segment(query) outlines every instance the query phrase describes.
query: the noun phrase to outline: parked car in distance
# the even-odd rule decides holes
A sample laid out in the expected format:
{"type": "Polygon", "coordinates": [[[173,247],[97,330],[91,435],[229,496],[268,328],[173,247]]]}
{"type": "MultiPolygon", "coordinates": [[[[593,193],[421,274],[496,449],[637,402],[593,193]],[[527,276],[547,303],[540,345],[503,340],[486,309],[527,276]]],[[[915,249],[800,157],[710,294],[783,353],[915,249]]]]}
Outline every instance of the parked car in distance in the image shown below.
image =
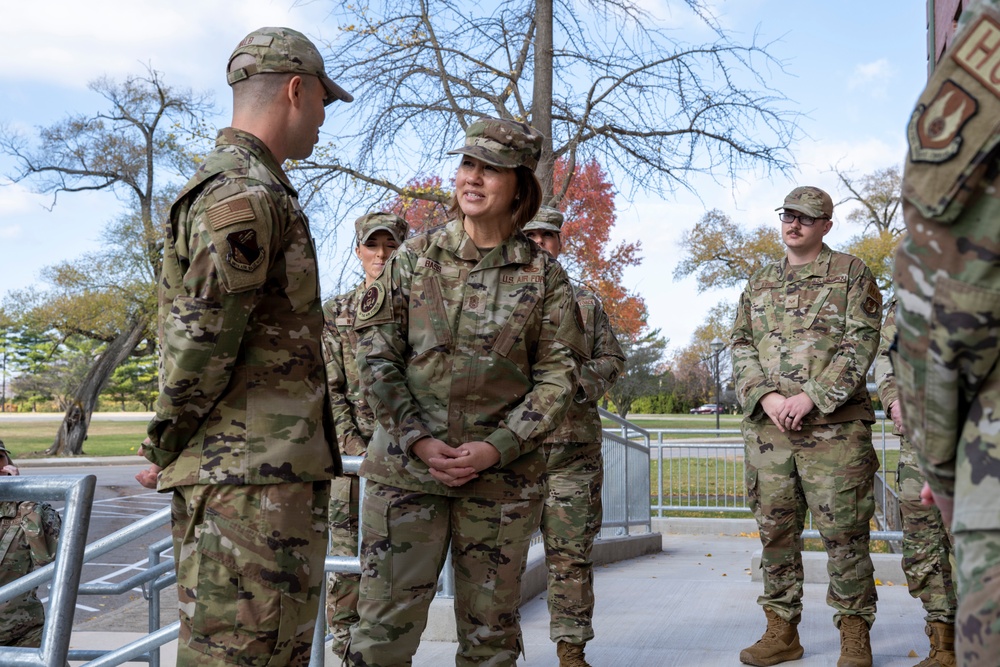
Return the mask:
{"type": "Polygon", "coordinates": [[[722,406],[715,404],[704,404],[699,407],[690,409],[690,414],[724,414],[724,409],[722,406]]]}

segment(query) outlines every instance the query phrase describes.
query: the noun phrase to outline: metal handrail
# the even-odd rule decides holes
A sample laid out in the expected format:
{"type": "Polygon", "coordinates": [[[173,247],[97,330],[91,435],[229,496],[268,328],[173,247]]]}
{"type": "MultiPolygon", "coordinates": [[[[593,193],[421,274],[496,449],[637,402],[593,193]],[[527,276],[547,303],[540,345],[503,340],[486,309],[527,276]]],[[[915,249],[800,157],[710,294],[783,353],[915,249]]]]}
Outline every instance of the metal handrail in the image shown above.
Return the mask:
{"type": "Polygon", "coordinates": [[[74,614],[96,482],[95,475],[76,476],[46,476],[4,477],[0,486],[0,501],[34,501],[63,500],[65,504],[61,533],[54,562],[0,588],[0,603],[32,590],[44,581],[51,580],[49,610],[44,624],[40,648],[0,647],[0,662],[7,667],[46,667],[65,664],[69,650],[74,614]]]}

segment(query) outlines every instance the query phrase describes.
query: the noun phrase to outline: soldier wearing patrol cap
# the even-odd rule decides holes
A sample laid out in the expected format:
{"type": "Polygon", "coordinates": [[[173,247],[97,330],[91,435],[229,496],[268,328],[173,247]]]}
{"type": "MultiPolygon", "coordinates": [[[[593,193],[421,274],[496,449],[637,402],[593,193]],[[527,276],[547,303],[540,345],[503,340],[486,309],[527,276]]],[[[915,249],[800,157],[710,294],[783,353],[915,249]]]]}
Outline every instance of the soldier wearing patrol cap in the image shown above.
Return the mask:
{"type": "MultiPolygon", "coordinates": [[[[354,252],[362,263],[363,279],[353,290],[335,297],[324,304],[324,320],[323,349],[337,441],[341,453],[350,456],[364,456],[375,427],[375,417],[363,394],[356,357],[357,337],[353,327],[358,304],[365,291],[377,278],[391,255],[407,235],[407,222],[393,213],[377,212],[360,216],[355,223],[357,244],[354,252]]],[[[352,474],[332,480],[329,511],[330,533],[330,556],[356,556],[358,552],[358,534],[359,478],[352,474]]],[[[349,642],[350,628],[358,619],[357,608],[360,574],[330,573],[327,593],[327,623],[333,636],[332,649],[334,654],[342,656],[349,642]]]]}
{"type": "Polygon", "coordinates": [[[405,240],[359,302],[355,327],[359,336],[358,363],[366,395],[378,421],[360,472],[367,480],[361,523],[362,577],[357,622],[346,657],[351,664],[372,667],[409,664],[417,648],[449,543],[455,571],[455,612],[459,644],[456,664],[513,667],[523,647],[519,624],[520,584],[532,533],[538,528],[543,504],[545,462],[540,448],[547,434],[560,423],[578,388],[577,369],[586,344],[576,317],[572,289],[562,268],[519,231],[538,211],[542,193],[534,173],[542,138],[531,126],[510,120],[482,119],[469,125],[457,173],[449,224],[405,240]]]}
{"type": "Polygon", "coordinates": [[[786,259],[761,269],[750,280],[741,297],[731,339],[736,390],[745,415],[743,427],[748,498],[760,530],[764,594],[757,600],[764,608],[768,627],[760,640],[740,653],[741,662],[753,665],[772,665],[802,657],[797,629],[802,607],[803,570],[800,544],[807,508],[821,535],[828,555],[830,580],[827,603],[835,609],[834,622],[840,631],[841,652],[837,667],[870,667],[872,663],[869,629],[874,620],[877,598],[869,549],[869,522],[874,512],[873,482],[878,460],[870,439],[874,415],[865,377],[878,349],[881,317],[881,296],[872,274],[859,258],[831,250],[822,240],[832,227],[833,200],[819,188],[809,186],[793,188],[779,209],[786,259]]]}
{"type": "Polygon", "coordinates": [[[233,50],[227,70],[233,93],[233,125],[220,131],[215,147],[173,203],[167,225],[159,297],[160,390],[143,453],[154,465],[136,477],[142,484],[173,492],[172,521],[180,616],[178,665],[307,665],[322,590],[329,480],[340,472],[340,458],[329,417],[328,392],[321,347],[323,323],[315,250],[308,223],[281,163],[310,156],[329,103],[353,99],[327,76],[319,51],[303,34],[287,28],[271,27],[253,31],[233,50]]]}
{"type": "Polygon", "coordinates": [[[897,351],[893,361],[904,426],[929,486],[925,495],[932,496],[954,537],[958,602],[954,626],[956,664],[972,667],[996,666],[1000,660],[1000,366],[1000,277],[997,270],[1000,253],[1000,89],[997,76],[1000,59],[1000,2],[968,2],[952,44],[941,58],[918,101],[908,125],[909,148],[903,176],[903,210],[907,231],[897,250],[893,282],[897,299],[897,351]]]}
{"type": "MultiPolygon", "coordinates": [[[[625,356],[615,336],[606,313],[594,292],[576,284],[574,293],[582,321],[588,357],[582,365],[577,396],[559,427],[549,435],[542,447],[546,462],[546,494],[541,524],[548,572],[547,597],[550,616],[550,639],[556,643],[560,667],[589,667],[584,655],[584,645],[594,637],[592,621],[594,606],[594,569],[591,557],[594,541],[600,530],[602,517],[601,493],[603,482],[602,429],[597,402],[612,386],[624,368],[625,356]]],[[[565,216],[556,209],[543,205],[537,214],[524,228],[525,234],[555,259],[562,251],[561,231],[565,216]]]]}
{"type": "MultiPolygon", "coordinates": [[[[55,560],[61,526],[60,516],[48,503],[29,501],[0,501],[0,586],[6,585],[55,560]]],[[[0,646],[40,647],[45,618],[43,606],[36,593],[35,588],[12,599],[0,603],[0,646]]],[[[18,476],[19,471],[4,443],[0,440],[0,476],[18,476]]]]}

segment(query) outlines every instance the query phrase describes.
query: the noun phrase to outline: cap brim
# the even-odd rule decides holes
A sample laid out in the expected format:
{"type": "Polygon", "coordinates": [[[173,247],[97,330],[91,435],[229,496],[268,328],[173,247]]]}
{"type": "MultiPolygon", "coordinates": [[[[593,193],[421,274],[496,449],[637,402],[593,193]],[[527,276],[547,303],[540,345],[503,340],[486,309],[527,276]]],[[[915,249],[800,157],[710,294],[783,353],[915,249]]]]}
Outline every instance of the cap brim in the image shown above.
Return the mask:
{"type": "Polygon", "coordinates": [[[344,102],[351,102],[355,99],[352,95],[335,83],[330,77],[323,73],[319,78],[327,94],[326,106],[336,100],[340,100],[344,102]]]}
{"type": "Polygon", "coordinates": [[[366,231],[364,235],[359,239],[359,243],[363,243],[369,239],[376,231],[387,231],[398,244],[402,241],[397,235],[397,231],[388,226],[376,226],[366,231]]]}
{"type": "Polygon", "coordinates": [[[561,228],[554,224],[546,222],[530,221],[521,230],[526,232],[532,230],[544,230],[553,231],[557,233],[561,233],[561,228]]]}
{"type": "Polygon", "coordinates": [[[447,152],[450,155],[457,155],[461,154],[476,158],[490,165],[511,169],[516,168],[520,164],[510,160],[505,159],[493,152],[481,146],[464,146],[447,152]]]}

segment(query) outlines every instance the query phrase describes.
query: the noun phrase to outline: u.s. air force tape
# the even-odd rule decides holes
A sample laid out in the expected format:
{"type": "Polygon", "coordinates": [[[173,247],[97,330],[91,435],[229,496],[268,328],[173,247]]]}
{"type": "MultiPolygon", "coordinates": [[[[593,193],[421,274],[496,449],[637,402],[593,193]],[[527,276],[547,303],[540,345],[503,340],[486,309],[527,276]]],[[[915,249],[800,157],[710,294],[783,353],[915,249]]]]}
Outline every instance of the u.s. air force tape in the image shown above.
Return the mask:
{"type": "Polygon", "coordinates": [[[385,289],[380,282],[375,282],[366,290],[361,299],[359,304],[357,316],[359,320],[367,320],[374,316],[379,310],[383,303],[385,296],[385,289]]]}

